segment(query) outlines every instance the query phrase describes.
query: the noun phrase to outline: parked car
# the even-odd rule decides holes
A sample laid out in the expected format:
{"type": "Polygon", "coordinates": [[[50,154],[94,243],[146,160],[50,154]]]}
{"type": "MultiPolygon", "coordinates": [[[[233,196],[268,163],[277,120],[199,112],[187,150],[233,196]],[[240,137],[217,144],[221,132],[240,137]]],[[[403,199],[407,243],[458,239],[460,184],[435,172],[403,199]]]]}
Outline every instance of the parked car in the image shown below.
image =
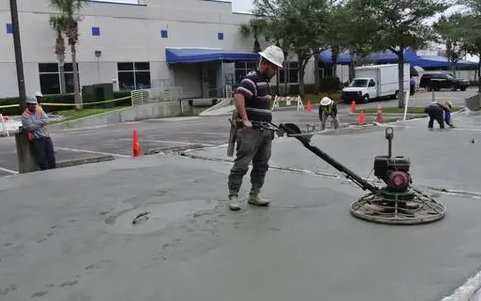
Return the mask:
{"type": "Polygon", "coordinates": [[[441,89],[450,89],[454,91],[458,90],[465,91],[469,85],[469,81],[465,79],[456,78],[450,74],[439,72],[427,72],[422,75],[420,82],[420,87],[425,88],[427,87],[436,91],[438,91],[441,89]]]}

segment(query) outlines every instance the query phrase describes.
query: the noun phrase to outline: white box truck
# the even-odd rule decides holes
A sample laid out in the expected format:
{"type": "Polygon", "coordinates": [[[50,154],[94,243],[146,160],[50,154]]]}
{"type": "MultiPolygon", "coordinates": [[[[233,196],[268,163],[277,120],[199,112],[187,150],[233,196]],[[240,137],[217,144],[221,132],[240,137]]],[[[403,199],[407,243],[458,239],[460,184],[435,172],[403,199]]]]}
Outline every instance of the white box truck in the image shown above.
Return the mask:
{"type": "MultiPolygon", "coordinates": [[[[353,100],[357,102],[366,103],[372,100],[388,97],[392,99],[397,99],[399,95],[398,70],[398,64],[385,64],[381,65],[376,65],[356,67],[354,72],[355,77],[348,86],[342,90],[342,99],[349,104],[353,100]]],[[[410,63],[404,63],[404,92],[409,91],[410,87],[410,63]]]]}

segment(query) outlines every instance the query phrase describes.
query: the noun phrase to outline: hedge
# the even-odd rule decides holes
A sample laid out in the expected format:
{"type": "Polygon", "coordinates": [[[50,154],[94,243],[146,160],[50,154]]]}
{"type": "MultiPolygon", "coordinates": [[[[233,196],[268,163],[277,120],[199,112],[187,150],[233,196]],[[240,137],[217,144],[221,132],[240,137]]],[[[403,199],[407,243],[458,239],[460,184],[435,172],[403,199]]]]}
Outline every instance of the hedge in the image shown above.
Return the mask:
{"type": "MultiPolygon", "coordinates": [[[[74,104],[74,93],[70,94],[44,95],[43,102],[41,103],[61,103],[74,104]]],[[[119,106],[131,106],[131,99],[126,99],[121,101],[102,104],[88,106],[88,108],[105,108],[119,106]]],[[[0,113],[7,116],[10,115],[21,115],[21,110],[19,106],[18,107],[4,108],[0,109],[0,113]]],[[[18,97],[13,98],[0,98],[0,106],[17,104],[20,102],[18,97]]],[[[71,109],[75,106],[70,107],[62,106],[44,106],[43,109],[47,112],[54,112],[62,110],[71,109]]],[[[114,92],[114,97],[115,99],[127,97],[131,95],[129,91],[120,91],[118,92],[114,92]]],[[[84,103],[94,102],[96,101],[84,101],[84,103]]]]}

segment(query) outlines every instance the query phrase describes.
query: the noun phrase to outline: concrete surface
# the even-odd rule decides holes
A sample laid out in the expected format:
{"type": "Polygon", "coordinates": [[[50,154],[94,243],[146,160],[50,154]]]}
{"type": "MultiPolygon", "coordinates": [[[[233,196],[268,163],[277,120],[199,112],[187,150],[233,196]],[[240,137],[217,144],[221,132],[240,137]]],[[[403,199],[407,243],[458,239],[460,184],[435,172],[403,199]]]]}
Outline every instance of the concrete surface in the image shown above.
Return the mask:
{"type": "MultiPolygon", "coordinates": [[[[56,130],[50,129],[58,160],[69,160],[77,158],[81,159],[93,155],[112,155],[118,158],[128,157],[132,155],[132,135],[135,128],[138,132],[142,151],[146,153],[150,150],[169,149],[173,147],[186,147],[199,145],[210,146],[221,145],[227,142],[229,131],[229,126],[226,115],[218,117],[184,117],[155,119],[136,122],[131,122],[78,129],[56,130]]],[[[18,172],[17,156],[15,152],[15,143],[13,138],[1,138],[0,143],[0,168],[8,169],[13,173],[18,172]]],[[[320,123],[316,112],[276,111],[274,115],[275,122],[294,122],[302,124],[309,123],[314,123],[319,130],[320,123]]],[[[340,121],[342,126],[357,122],[358,116],[349,116],[348,111],[340,113],[340,121]]],[[[375,116],[366,116],[366,122],[371,122],[375,120],[375,116]]]]}
{"type": "MultiPolygon", "coordinates": [[[[289,301],[293,300],[424,301],[440,300],[449,295],[478,271],[481,257],[479,235],[481,228],[479,198],[427,191],[448,206],[447,216],[439,222],[422,226],[401,227],[373,224],[353,218],[349,213],[349,204],[364,193],[350,183],[320,175],[290,171],[284,167],[299,166],[311,170],[328,170],[319,160],[290,139],[275,139],[273,160],[282,170],[271,168],[263,194],[273,202],[271,208],[252,208],[243,201],[241,212],[229,212],[225,205],[226,183],[231,164],[169,155],[159,155],[131,158],[10,177],[0,178],[0,300],[17,301],[35,299],[52,301],[77,300],[168,300],[231,301],[242,300],[289,301]],[[150,212],[150,218],[132,226],[132,221],[143,212],[150,212]]],[[[479,143],[465,143],[467,139],[479,139],[480,115],[456,116],[457,130],[426,132],[424,122],[413,121],[395,131],[395,154],[411,155],[415,183],[473,189],[474,180],[479,176],[479,143]]],[[[315,141],[354,170],[362,173],[371,168],[373,155],[385,154],[385,142],[381,128],[366,129],[361,133],[346,129],[346,134],[324,135],[315,141]]],[[[189,152],[214,158],[226,149],[189,152]]],[[[468,300],[461,292],[461,297],[448,297],[445,301],[468,300]]],[[[249,187],[247,176],[242,192],[245,196],[249,187]]]]}
{"type": "MultiPolygon", "coordinates": [[[[457,128],[441,130],[435,126],[434,131],[427,131],[427,119],[417,119],[393,124],[394,128],[393,154],[411,157],[411,172],[416,184],[448,189],[453,190],[481,192],[479,185],[479,178],[481,167],[481,161],[477,160],[479,156],[481,144],[481,115],[475,115],[467,118],[461,114],[453,114],[453,121],[457,128]]],[[[368,176],[372,170],[374,156],[387,154],[387,142],[384,138],[385,127],[358,127],[337,132],[331,131],[322,135],[317,135],[312,138],[312,144],[317,146],[339,161],[344,162],[348,168],[364,176],[368,176]]],[[[295,139],[283,137],[278,142],[270,163],[275,165],[297,169],[310,170],[323,174],[339,175],[339,172],[306,149],[295,139]]],[[[233,160],[225,155],[225,149],[219,148],[214,150],[198,151],[191,153],[197,156],[214,159],[233,160]]]]}

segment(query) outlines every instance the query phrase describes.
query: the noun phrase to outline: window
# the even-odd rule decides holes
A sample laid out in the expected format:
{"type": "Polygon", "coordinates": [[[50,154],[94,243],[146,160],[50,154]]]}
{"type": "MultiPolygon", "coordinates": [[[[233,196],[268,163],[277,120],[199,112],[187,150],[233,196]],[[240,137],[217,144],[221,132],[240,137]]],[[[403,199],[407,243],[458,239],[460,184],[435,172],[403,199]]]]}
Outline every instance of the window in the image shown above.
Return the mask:
{"type": "MultiPolygon", "coordinates": [[[[60,72],[59,68],[58,63],[39,63],[39,76],[41,92],[44,94],[60,94],[60,72]]],[[[73,72],[73,67],[72,63],[64,63],[64,74],[66,89],[66,93],[74,93],[73,72]]],[[[78,65],[77,63],[77,71],[78,69],[78,65]]]]}
{"type": "Polygon", "coordinates": [[[92,27],[92,35],[95,36],[100,36],[100,28],[98,27],[92,27]]]}
{"type": "Polygon", "coordinates": [[[257,63],[256,61],[237,61],[239,62],[235,62],[235,77],[234,81],[236,85],[238,85],[244,76],[249,72],[256,69],[257,63]]]}
{"type": "Polygon", "coordinates": [[[150,62],[117,62],[119,89],[122,90],[149,89],[151,87],[150,70],[150,62]]]}
{"type": "Polygon", "coordinates": [[[6,26],[6,30],[7,34],[12,34],[13,32],[13,27],[11,23],[7,23],[6,26]]]}
{"type": "Polygon", "coordinates": [[[298,72],[297,68],[298,64],[297,62],[289,62],[287,63],[287,67],[284,71],[284,69],[280,69],[279,72],[279,79],[280,83],[284,83],[285,81],[284,77],[287,72],[287,83],[298,83],[298,72]]]}
{"type": "Polygon", "coordinates": [[[218,40],[224,40],[224,34],[221,32],[219,32],[218,35],[218,40]]]}
{"type": "Polygon", "coordinates": [[[168,31],[166,30],[161,30],[161,38],[168,38],[168,31]]]}

